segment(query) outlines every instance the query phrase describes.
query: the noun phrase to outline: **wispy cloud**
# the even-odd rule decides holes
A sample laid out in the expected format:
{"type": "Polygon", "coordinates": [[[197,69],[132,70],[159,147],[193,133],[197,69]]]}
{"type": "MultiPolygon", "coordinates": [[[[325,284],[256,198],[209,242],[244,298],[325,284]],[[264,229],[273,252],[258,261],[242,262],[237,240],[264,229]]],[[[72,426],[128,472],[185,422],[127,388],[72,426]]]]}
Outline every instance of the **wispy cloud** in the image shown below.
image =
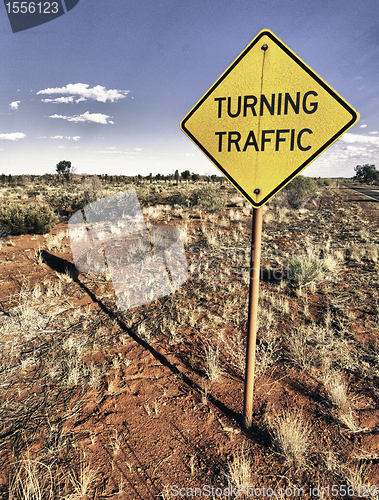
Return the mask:
{"type": "Polygon", "coordinates": [[[40,136],[39,139],[47,139],[58,140],[62,140],[64,139],[77,141],[80,140],[81,137],[79,136],[73,136],[75,137],[67,136],[58,135],[56,136],[49,136],[51,137],[44,136],[40,136]]]}
{"type": "Polygon", "coordinates": [[[113,121],[109,120],[110,116],[105,114],[99,113],[89,113],[88,111],[83,114],[74,116],[67,116],[55,114],[50,116],[50,118],[57,118],[69,121],[70,122],[92,122],[100,124],[113,124],[113,121]]]}
{"type": "Polygon", "coordinates": [[[70,103],[74,102],[74,98],[73,96],[70,96],[66,97],[61,97],[53,99],[43,99],[40,101],[47,103],[70,103]]]}
{"type": "Polygon", "coordinates": [[[9,106],[10,108],[10,109],[14,110],[18,109],[18,106],[21,101],[13,101],[15,102],[11,102],[9,106]]]}
{"type": "Polygon", "coordinates": [[[14,133],[10,133],[0,134],[0,140],[5,141],[15,141],[20,140],[25,138],[27,136],[23,133],[18,132],[14,133]]]}
{"type": "Polygon", "coordinates": [[[89,84],[77,83],[75,84],[69,84],[64,87],[48,88],[37,92],[37,95],[45,94],[49,95],[56,94],[70,95],[66,98],[62,97],[55,99],[42,99],[43,102],[66,103],[70,103],[74,101],[74,96],[80,96],[75,102],[80,102],[89,99],[104,103],[108,101],[113,102],[125,98],[129,91],[113,89],[108,90],[103,86],[98,85],[90,89],[89,84]]]}
{"type": "Polygon", "coordinates": [[[126,152],[114,150],[101,150],[99,151],[95,151],[96,154],[123,154],[126,152]]]}
{"type": "Polygon", "coordinates": [[[367,124],[363,124],[358,127],[360,128],[367,128],[367,124]]]}

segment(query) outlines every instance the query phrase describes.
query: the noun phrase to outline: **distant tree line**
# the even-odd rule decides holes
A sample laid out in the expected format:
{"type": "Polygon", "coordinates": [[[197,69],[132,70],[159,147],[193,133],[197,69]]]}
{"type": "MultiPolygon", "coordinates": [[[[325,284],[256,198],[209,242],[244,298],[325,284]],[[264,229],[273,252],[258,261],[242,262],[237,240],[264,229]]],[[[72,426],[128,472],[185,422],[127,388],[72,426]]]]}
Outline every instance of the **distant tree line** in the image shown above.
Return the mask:
{"type": "Polygon", "coordinates": [[[113,184],[124,184],[148,182],[152,183],[153,181],[166,182],[171,182],[175,181],[177,184],[182,181],[187,182],[191,181],[193,182],[204,181],[210,183],[214,183],[218,182],[223,185],[225,179],[224,176],[217,176],[216,174],[208,175],[200,175],[185,169],[181,174],[177,169],[174,174],[165,175],[158,173],[155,176],[151,173],[145,177],[140,174],[133,176],[118,175],[98,174],[81,174],[75,175],[75,170],[70,161],[63,160],[56,164],[55,170],[55,174],[46,173],[41,176],[37,175],[10,175],[0,174],[0,184],[14,186],[23,186],[25,179],[32,182],[37,181],[40,177],[43,182],[54,185],[61,183],[71,182],[75,179],[84,181],[85,177],[96,177],[103,182],[113,184]]]}

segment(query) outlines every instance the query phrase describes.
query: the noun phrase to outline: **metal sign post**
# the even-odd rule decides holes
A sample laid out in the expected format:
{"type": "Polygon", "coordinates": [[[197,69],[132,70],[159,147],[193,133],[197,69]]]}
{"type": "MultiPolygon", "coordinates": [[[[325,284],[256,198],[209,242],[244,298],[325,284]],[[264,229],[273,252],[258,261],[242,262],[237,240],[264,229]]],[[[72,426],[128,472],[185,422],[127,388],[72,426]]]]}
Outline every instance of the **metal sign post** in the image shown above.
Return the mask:
{"type": "Polygon", "coordinates": [[[246,362],[245,381],[244,400],[243,425],[246,429],[251,427],[252,423],[252,413],[254,385],[255,359],[258,307],[259,285],[260,271],[261,249],[262,222],[263,218],[263,207],[253,208],[253,217],[252,240],[251,250],[250,273],[249,303],[248,316],[248,326],[247,347],[246,362]]]}

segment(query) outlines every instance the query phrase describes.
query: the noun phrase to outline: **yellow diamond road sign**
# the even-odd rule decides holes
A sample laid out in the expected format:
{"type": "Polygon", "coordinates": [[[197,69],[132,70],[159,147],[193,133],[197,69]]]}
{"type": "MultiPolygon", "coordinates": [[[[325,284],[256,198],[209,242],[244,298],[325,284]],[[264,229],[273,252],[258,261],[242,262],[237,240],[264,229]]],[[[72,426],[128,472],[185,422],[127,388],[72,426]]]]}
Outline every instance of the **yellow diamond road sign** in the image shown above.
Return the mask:
{"type": "Polygon", "coordinates": [[[359,115],[353,108],[280,40],[270,30],[262,30],[213,85],[181,122],[182,129],[254,207],[260,207],[282,188],[358,121],[359,115]]]}

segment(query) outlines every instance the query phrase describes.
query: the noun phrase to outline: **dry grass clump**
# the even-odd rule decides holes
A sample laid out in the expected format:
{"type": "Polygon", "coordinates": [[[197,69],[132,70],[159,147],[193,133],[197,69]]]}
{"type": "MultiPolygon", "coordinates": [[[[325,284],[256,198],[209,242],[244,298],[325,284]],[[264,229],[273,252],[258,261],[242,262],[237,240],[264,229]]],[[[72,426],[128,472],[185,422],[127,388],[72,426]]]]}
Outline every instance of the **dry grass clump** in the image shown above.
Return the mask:
{"type": "Polygon", "coordinates": [[[49,251],[53,250],[60,251],[62,250],[64,246],[62,242],[63,239],[67,238],[67,231],[61,231],[55,235],[49,234],[45,235],[46,242],[46,246],[49,251]]]}
{"type": "Polygon", "coordinates": [[[55,498],[52,472],[51,467],[41,462],[27,458],[28,459],[21,460],[13,464],[13,473],[10,481],[9,494],[8,500],[49,500],[55,498]]]}
{"type": "Polygon", "coordinates": [[[336,272],[337,268],[337,267],[342,259],[340,259],[338,254],[336,254],[328,253],[323,257],[322,262],[324,269],[332,273],[336,272]]]}
{"type": "Polygon", "coordinates": [[[288,337],[288,342],[286,343],[286,347],[288,351],[288,357],[291,362],[295,365],[305,370],[309,370],[313,367],[314,363],[314,353],[315,353],[310,344],[306,329],[303,326],[298,329],[292,329],[289,333],[288,337]]]}
{"type": "Polygon", "coordinates": [[[208,378],[211,382],[217,381],[221,377],[223,370],[220,364],[220,359],[219,344],[214,348],[209,342],[208,345],[204,345],[205,356],[206,362],[206,367],[205,371],[208,378]]]}
{"type": "Polygon", "coordinates": [[[251,457],[249,451],[245,448],[245,444],[243,444],[240,451],[235,452],[231,460],[227,462],[227,471],[225,475],[229,485],[233,487],[243,486],[247,487],[251,485],[251,478],[252,462],[251,457]]]}
{"type": "Polygon", "coordinates": [[[365,249],[362,247],[358,245],[351,245],[349,249],[350,252],[349,253],[348,259],[352,261],[354,261],[360,263],[365,253],[365,249]]]}
{"type": "Polygon", "coordinates": [[[347,393],[347,385],[342,373],[332,370],[326,372],[324,376],[324,383],[327,394],[330,401],[334,406],[341,409],[345,409],[347,405],[348,400],[347,393]]]}
{"type": "Polygon", "coordinates": [[[281,415],[269,416],[266,413],[265,420],[271,439],[274,449],[289,462],[293,462],[300,467],[305,464],[307,453],[310,445],[311,433],[309,425],[304,421],[304,417],[299,410],[284,410],[281,415]]]}
{"type": "Polygon", "coordinates": [[[151,219],[157,219],[161,217],[162,217],[164,211],[164,207],[160,205],[156,205],[158,206],[153,206],[143,207],[142,211],[144,215],[151,219]]]}
{"type": "Polygon", "coordinates": [[[243,377],[245,372],[246,358],[246,335],[243,335],[239,332],[233,332],[232,334],[224,335],[222,337],[222,345],[228,364],[232,369],[238,376],[243,377]]]}
{"type": "Polygon", "coordinates": [[[256,354],[255,372],[257,376],[263,375],[268,369],[270,367],[279,359],[278,352],[278,347],[273,340],[267,343],[261,343],[257,345],[256,354]]]}
{"type": "Polygon", "coordinates": [[[378,485],[372,485],[368,480],[368,475],[371,470],[371,465],[364,461],[357,463],[352,467],[346,469],[345,474],[345,479],[348,485],[352,486],[352,492],[358,493],[358,497],[368,497],[377,500],[378,496],[378,485]]]}
{"type": "Polygon", "coordinates": [[[78,474],[70,473],[70,481],[73,488],[73,493],[66,497],[66,500],[80,500],[84,498],[89,492],[92,486],[96,479],[97,475],[97,470],[93,469],[90,464],[86,464],[82,462],[78,474]]]}

